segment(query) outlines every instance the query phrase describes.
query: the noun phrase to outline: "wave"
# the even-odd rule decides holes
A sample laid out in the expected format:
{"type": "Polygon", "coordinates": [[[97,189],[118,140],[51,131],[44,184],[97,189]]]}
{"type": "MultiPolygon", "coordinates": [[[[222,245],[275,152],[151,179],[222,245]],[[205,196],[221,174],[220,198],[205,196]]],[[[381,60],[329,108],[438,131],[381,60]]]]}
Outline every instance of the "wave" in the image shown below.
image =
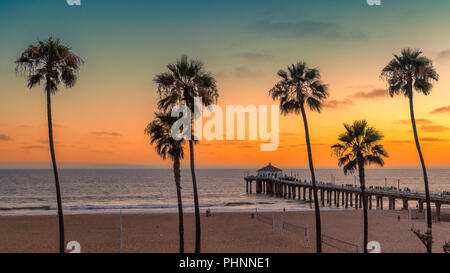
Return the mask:
{"type": "Polygon", "coordinates": [[[269,202],[265,201],[267,202],[261,201],[263,202],[258,202],[255,204],[262,204],[260,205],[268,204],[266,205],[272,204],[276,204],[273,202],[269,202]]]}
{"type": "Polygon", "coordinates": [[[225,204],[225,206],[243,206],[258,205],[256,204],[260,205],[264,205],[267,204],[265,205],[275,204],[272,202],[266,202],[262,201],[264,202],[254,202],[256,203],[250,202],[230,202],[225,204]]]}
{"type": "Polygon", "coordinates": [[[228,202],[230,203],[226,203],[225,206],[241,206],[248,205],[252,205],[255,203],[247,202],[228,202]]]}
{"type": "MultiPolygon", "coordinates": [[[[177,204],[139,204],[137,205],[82,205],[64,206],[63,209],[71,211],[86,210],[116,210],[139,209],[166,209],[177,208],[177,204]]],[[[208,203],[200,204],[200,207],[227,207],[246,206],[250,206],[258,204],[262,205],[265,204],[275,204],[271,202],[258,202],[254,203],[250,202],[229,202],[227,203],[208,203]]],[[[22,207],[0,207],[0,211],[30,210],[56,210],[56,207],[52,206],[24,206],[22,207]]],[[[191,208],[195,206],[192,204],[183,204],[183,208],[191,208]]]]}
{"type": "Polygon", "coordinates": [[[5,211],[22,210],[49,210],[54,209],[50,206],[26,206],[22,207],[0,207],[0,211],[5,211]]]}

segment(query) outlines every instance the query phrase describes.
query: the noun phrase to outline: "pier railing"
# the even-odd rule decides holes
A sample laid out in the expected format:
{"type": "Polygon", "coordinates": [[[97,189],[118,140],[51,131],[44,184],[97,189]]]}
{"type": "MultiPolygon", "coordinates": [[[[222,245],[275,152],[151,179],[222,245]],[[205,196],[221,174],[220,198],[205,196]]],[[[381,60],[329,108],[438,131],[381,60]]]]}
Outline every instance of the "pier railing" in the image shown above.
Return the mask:
{"type": "MultiPolygon", "coordinates": [[[[255,182],[256,194],[264,194],[272,195],[283,198],[296,199],[296,196],[300,200],[302,195],[302,199],[312,201],[312,183],[292,177],[285,176],[280,177],[246,176],[245,179],[247,192],[252,193],[252,183],[255,182]]],[[[319,181],[316,185],[319,201],[322,206],[332,206],[333,204],[337,207],[353,207],[357,209],[361,208],[362,200],[362,195],[361,188],[352,184],[340,185],[332,183],[326,183],[319,181]]],[[[419,212],[423,211],[424,205],[426,198],[424,193],[407,189],[403,190],[391,187],[375,187],[371,186],[366,188],[365,195],[370,210],[373,205],[372,199],[374,198],[377,208],[383,209],[383,199],[388,198],[389,209],[395,210],[396,200],[402,201],[403,209],[408,209],[408,201],[416,201],[418,204],[419,212]]],[[[440,209],[443,204],[450,205],[450,196],[443,193],[442,194],[430,193],[430,202],[435,205],[437,218],[440,219],[440,209]]]]}
{"type": "MultiPolygon", "coordinates": [[[[425,198],[425,191],[407,191],[399,189],[395,189],[388,187],[367,187],[365,191],[369,193],[388,194],[399,194],[408,196],[413,197],[418,197],[425,198]]],[[[312,182],[303,181],[299,179],[292,177],[288,177],[284,176],[280,178],[270,177],[262,177],[251,175],[253,176],[246,176],[245,179],[253,180],[268,179],[276,182],[297,185],[312,186],[312,182]]],[[[317,187],[333,189],[343,189],[347,190],[360,191],[360,186],[356,186],[342,185],[331,183],[327,183],[318,181],[316,183],[317,187]]],[[[446,199],[450,200],[450,196],[442,193],[430,193],[430,198],[439,198],[446,199]]]]}

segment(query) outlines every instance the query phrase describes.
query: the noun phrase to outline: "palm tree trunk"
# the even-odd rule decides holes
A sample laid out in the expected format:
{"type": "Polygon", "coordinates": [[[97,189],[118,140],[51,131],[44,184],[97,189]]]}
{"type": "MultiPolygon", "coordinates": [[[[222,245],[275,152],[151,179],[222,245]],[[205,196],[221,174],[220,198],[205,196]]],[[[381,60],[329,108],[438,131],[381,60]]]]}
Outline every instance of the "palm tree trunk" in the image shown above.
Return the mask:
{"type": "MultiPolygon", "coordinates": [[[[420,158],[424,179],[425,191],[427,207],[427,225],[431,233],[432,226],[431,215],[430,197],[428,179],[427,172],[423,156],[422,154],[416,127],[414,112],[413,99],[412,90],[410,90],[409,100],[411,120],[412,124],[416,147],[420,158]]],[[[427,247],[427,250],[430,254],[432,251],[432,247],[431,242],[427,247]]]]}
{"type": "Polygon", "coordinates": [[[315,208],[316,236],[316,249],[317,253],[321,253],[322,252],[322,248],[321,225],[321,221],[319,203],[317,193],[315,175],[312,156],[310,140],[309,133],[308,124],[306,114],[303,105],[301,107],[301,111],[303,119],[305,130],[305,134],[308,153],[309,165],[310,170],[311,174],[313,191],[315,208]]]}
{"type": "Polygon", "coordinates": [[[201,228],[200,217],[199,204],[197,188],[196,177],[195,173],[194,152],[194,148],[193,139],[189,140],[190,154],[190,166],[192,179],[194,196],[195,216],[196,231],[195,244],[195,253],[200,253],[201,251],[201,228]]]}
{"type": "Polygon", "coordinates": [[[181,186],[180,179],[181,181],[180,172],[180,159],[181,158],[177,157],[174,160],[174,174],[175,182],[177,190],[178,210],[179,220],[179,237],[180,249],[180,253],[184,253],[184,229],[183,214],[183,210],[181,192],[181,186]]]}
{"type": "Polygon", "coordinates": [[[368,220],[367,201],[365,189],[365,177],[364,160],[362,157],[362,155],[358,155],[358,162],[359,176],[361,192],[361,195],[363,206],[364,228],[363,226],[364,231],[363,238],[364,245],[363,246],[363,252],[367,254],[368,234],[368,220]]]}
{"type": "Polygon", "coordinates": [[[55,181],[57,200],[58,213],[59,227],[59,253],[65,253],[64,227],[63,210],[62,205],[62,201],[60,187],[57,167],[54,149],[53,135],[52,122],[51,97],[51,93],[47,90],[47,112],[48,120],[49,142],[51,155],[54,175],[55,181]]]}

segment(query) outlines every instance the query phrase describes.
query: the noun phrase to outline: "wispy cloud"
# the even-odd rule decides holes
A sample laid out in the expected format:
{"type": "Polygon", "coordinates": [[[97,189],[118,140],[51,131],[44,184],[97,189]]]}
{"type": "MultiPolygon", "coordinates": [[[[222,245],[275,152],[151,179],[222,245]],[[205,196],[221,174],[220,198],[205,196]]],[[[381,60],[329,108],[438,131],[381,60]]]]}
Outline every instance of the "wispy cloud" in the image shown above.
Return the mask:
{"type": "Polygon", "coordinates": [[[99,131],[94,131],[96,132],[91,132],[91,134],[98,136],[106,136],[117,137],[121,136],[121,134],[117,132],[113,132],[99,131]]]}
{"type": "Polygon", "coordinates": [[[284,133],[279,133],[280,137],[298,137],[299,133],[287,132],[282,132],[284,133]]]}
{"type": "MultiPolygon", "coordinates": [[[[419,141],[426,142],[447,142],[450,140],[445,139],[430,137],[424,137],[419,139],[421,140],[419,141]]],[[[413,143],[413,140],[386,140],[387,143],[398,144],[408,144],[413,143]]]]}
{"type": "Polygon", "coordinates": [[[320,37],[330,39],[357,40],[366,40],[367,36],[363,32],[356,30],[349,30],[335,23],[329,22],[310,20],[301,20],[294,22],[274,22],[266,20],[265,21],[261,21],[249,27],[250,32],[266,33],[273,36],[287,38],[320,37]]]}
{"type": "Polygon", "coordinates": [[[21,148],[26,149],[45,149],[48,147],[41,145],[26,145],[28,146],[24,146],[21,148]]]}
{"type": "Polygon", "coordinates": [[[367,92],[358,92],[351,96],[354,98],[363,99],[374,99],[386,97],[388,94],[387,90],[381,89],[374,89],[374,90],[367,92]]]}
{"type": "Polygon", "coordinates": [[[437,125],[427,125],[425,126],[421,126],[420,129],[426,132],[443,132],[449,130],[450,128],[445,126],[437,125]]]}
{"type": "Polygon", "coordinates": [[[259,70],[255,70],[251,69],[246,66],[240,66],[236,67],[233,74],[237,77],[243,78],[254,77],[260,77],[264,75],[264,73],[263,72],[259,70]]]}
{"type": "Polygon", "coordinates": [[[329,100],[325,102],[323,106],[324,108],[337,109],[341,109],[346,108],[346,107],[354,104],[352,100],[348,99],[344,99],[346,100],[329,100]]]}
{"type": "Polygon", "coordinates": [[[240,53],[233,55],[233,57],[238,58],[240,58],[253,61],[270,61],[274,59],[275,58],[271,55],[262,53],[250,52],[242,52],[244,53],[240,53]]]}
{"type": "MultiPolygon", "coordinates": [[[[415,120],[416,124],[432,124],[433,122],[431,120],[427,119],[417,119],[415,120]]],[[[400,120],[396,121],[396,123],[401,124],[406,124],[410,125],[411,124],[411,120],[400,120]]]]}
{"type": "Polygon", "coordinates": [[[438,138],[428,137],[423,137],[425,138],[421,138],[420,140],[426,142],[447,142],[450,140],[438,138]]]}
{"type": "Polygon", "coordinates": [[[9,136],[4,134],[0,134],[0,141],[12,141],[13,139],[9,136]]]}
{"type": "MultiPolygon", "coordinates": [[[[37,141],[41,144],[49,144],[49,140],[41,139],[43,140],[39,140],[37,141]]],[[[54,144],[60,144],[60,142],[58,141],[54,141],[54,144]]]]}
{"type": "Polygon", "coordinates": [[[23,129],[33,128],[31,127],[33,126],[27,125],[20,125],[16,126],[16,128],[23,129]]]}
{"type": "Polygon", "coordinates": [[[441,107],[436,109],[429,113],[432,114],[437,114],[446,113],[450,113],[450,106],[443,106],[445,107],[441,107]]]}
{"type": "Polygon", "coordinates": [[[259,144],[254,144],[256,145],[239,145],[238,148],[243,149],[253,149],[257,147],[258,147],[259,144]]]}
{"type": "Polygon", "coordinates": [[[385,142],[389,143],[396,144],[408,144],[412,142],[411,140],[388,140],[385,142]]]}
{"type": "MultiPolygon", "coordinates": [[[[298,147],[302,147],[306,146],[306,143],[300,143],[296,144],[292,144],[284,145],[279,145],[282,147],[293,148],[298,147]]],[[[328,144],[320,143],[311,143],[311,146],[324,146],[328,144]]]]}
{"type": "Polygon", "coordinates": [[[448,50],[444,50],[440,52],[436,58],[437,61],[444,62],[450,60],[450,49],[446,49],[448,50]]]}

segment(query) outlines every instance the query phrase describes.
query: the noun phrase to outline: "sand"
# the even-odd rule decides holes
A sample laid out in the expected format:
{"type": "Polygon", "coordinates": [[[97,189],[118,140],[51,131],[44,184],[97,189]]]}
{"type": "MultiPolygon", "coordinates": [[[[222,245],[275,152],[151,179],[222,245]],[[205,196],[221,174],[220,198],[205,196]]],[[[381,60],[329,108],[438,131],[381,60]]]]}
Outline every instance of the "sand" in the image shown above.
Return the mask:
{"type": "MultiPolygon", "coordinates": [[[[310,211],[275,213],[275,228],[272,232],[272,213],[259,213],[257,220],[251,218],[250,213],[215,213],[210,217],[202,216],[202,252],[217,253],[306,253],[315,251],[314,212],[310,211]],[[310,224],[311,247],[308,247],[304,227],[310,224]],[[281,232],[281,214],[286,222],[284,232],[281,232]]],[[[123,252],[178,252],[178,214],[145,214],[139,215],[123,214],[123,252]]],[[[0,252],[57,252],[58,242],[57,216],[1,216],[0,221],[0,252]]],[[[119,252],[119,215],[111,214],[107,215],[65,215],[66,241],[78,241],[81,245],[81,252],[91,253],[106,252],[119,252]]],[[[378,218],[376,211],[369,211],[369,241],[379,241],[383,253],[401,252],[404,253],[425,253],[425,247],[408,228],[407,211],[390,211],[384,210],[378,218]],[[397,219],[398,215],[402,216],[399,223],[397,219]]],[[[362,230],[362,210],[342,210],[322,211],[324,242],[324,252],[357,252],[362,230]],[[337,241],[327,236],[342,240],[337,241]]],[[[442,252],[443,241],[450,240],[450,222],[434,223],[434,252],[442,252]]],[[[192,252],[194,248],[194,214],[185,214],[185,252],[192,252]]],[[[413,220],[415,228],[424,229],[423,219],[413,220]]]]}

